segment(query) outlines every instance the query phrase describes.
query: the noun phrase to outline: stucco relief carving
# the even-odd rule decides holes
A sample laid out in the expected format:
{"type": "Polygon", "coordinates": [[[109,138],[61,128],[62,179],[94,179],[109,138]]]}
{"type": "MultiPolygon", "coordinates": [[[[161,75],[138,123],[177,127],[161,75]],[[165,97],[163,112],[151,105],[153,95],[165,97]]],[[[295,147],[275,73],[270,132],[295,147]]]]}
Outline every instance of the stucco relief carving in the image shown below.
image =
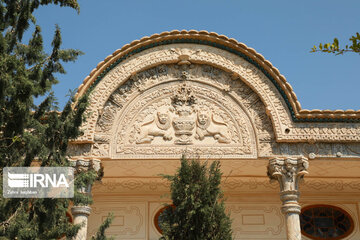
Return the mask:
{"type": "Polygon", "coordinates": [[[273,154],[280,155],[303,155],[309,157],[309,159],[313,159],[319,157],[339,157],[343,156],[354,157],[360,157],[360,144],[356,143],[272,143],[273,154]]]}
{"type": "Polygon", "coordinates": [[[92,156],[101,157],[108,156],[109,154],[109,144],[105,143],[100,143],[96,142],[92,145],[91,154],[92,156]]]}
{"type": "MultiPolygon", "coordinates": [[[[128,58],[108,73],[97,86],[92,96],[94,100],[89,110],[90,112],[94,113],[87,122],[88,126],[84,126],[85,131],[85,135],[78,140],[82,141],[86,140],[90,141],[93,140],[93,131],[97,122],[97,110],[103,108],[106,101],[118,87],[128,83],[128,79],[147,68],[158,65],[162,66],[174,63],[186,66],[199,63],[209,66],[202,74],[210,80],[215,79],[219,81],[217,74],[218,69],[222,69],[229,73],[234,78],[236,82],[244,82],[253,89],[257,96],[259,96],[264,104],[267,112],[270,117],[275,130],[275,135],[278,141],[360,141],[360,124],[356,123],[293,123],[285,102],[276,88],[270,80],[258,69],[253,65],[245,60],[221,49],[195,44],[174,44],[166,46],[162,46],[151,48],[128,58]],[[211,67],[216,67],[212,71],[211,67]]],[[[168,75],[165,68],[160,68],[154,72],[149,71],[146,76],[142,76],[147,79],[152,78],[154,83],[164,75],[168,75]]],[[[261,144],[260,147],[266,149],[265,154],[269,153],[272,145],[268,143],[261,144]]],[[[220,84],[223,88],[224,92],[232,93],[232,88],[227,84],[220,84]]],[[[147,88],[139,80],[137,88],[130,88],[141,91],[147,88]]],[[[191,79],[191,71],[186,72],[183,75],[191,79]]]]}
{"type": "Polygon", "coordinates": [[[222,118],[209,110],[201,109],[196,109],[196,99],[192,94],[192,89],[185,84],[187,83],[182,83],[174,96],[171,98],[172,106],[163,106],[156,110],[156,114],[150,115],[150,119],[146,119],[142,122],[140,127],[136,127],[139,134],[136,141],[137,144],[142,144],[151,143],[157,135],[158,136],[162,137],[164,141],[169,141],[175,139],[174,144],[183,145],[187,145],[194,144],[190,137],[194,136],[194,138],[200,141],[204,140],[206,136],[211,136],[219,143],[231,143],[231,136],[227,125],[222,118]]]}
{"type": "MultiPolygon", "coordinates": [[[[202,155],[204,153],[219,156],[229,155],[230,157],[241,156],[255,156],[257,150],[252,121],[244,111],[245,107],[238,105],[242,99],[234,91],[234,96],[226,96],[223,92],[226,86],[234,83],[230,74],[210,66],[196,65],[192,64],[184,66],[172,65],[152,68],[134,75],[130,78],[133,94],[128,96],[130,100],[117,115],[117,119],[113,121],[113,126],[118,126],[116,133],[116,154],[131,156],[136,154],[155,156],[161,155],[165,157],[171,154],[173,158],[181,155],[185,150],[179,146],[187,145],[186,151],[202,155]],[[209,78],[209,71],[216,72],[214,80],[209,78]],[[137,88],[141,85],[141,91],[137,88]]],[[[263,111],[264,113],[253,114],[258,124],[263,124],[264,120],[259,116],[266,116],[264,105],[254,104],[252,112],[263,111]]],[[[239,84],[244,88],[250,89],[244,84],[239,84]]],[[[109,104],[114,97],[110,97],[110,100],[105,104],[109,104]]],[[[265,135],[272,133],[266,130],[265,135]]],[[[266,136],[266,140],[274,137],[266,136]]],[[[266,121],[271,122],[267,117],[266,121]]],[[[235,87],[240,85],[235,83],[235,87]]],[[[247,105],[251,107],[251,103],[247,105]]]]}
{"type": "Polygon", "coordinates": [[[199,154],[214,154],[218,156],[231,155],[249,155],[256,150],[256,140],[251,136],[252,126],[242,110],[237,104],[241,103],[255,125],[260,146],[261,155],[272,155],[274,136],[270,119],[266,114],[266,108],[258,96],[244,83],[237,80],[238,76],[234,76],[212,66],[192,64],[180,66],[176,65],[161,65],[133,75],[129,78],[127,82],[116,89],[105,104],[104,110],[99,111],[99,116],[91,154],[98,157],[110,155],[111,143],[102,140],[106,138],[114,138],[112,131],[121,124],[123,129],[117,132],[117,153],[132,155],[140,151],[138,148],[128,146],[124,148],[118,147],[122,145],[136,145],[141,146],[143,155],[155,155],[159,153],[163,155],[170,152],[177,156],[183,154],[184,148],[172,149],[165,145],[160,148],[149,147],[152,145],[168,143],[178,145],[188,145],[187,152],[199,154]],[[201,143],[209,143],[209,139],[213,139],[210,144],[229,145],[229,148],[213,147],[207,148],[189,147],[201,143]],[[230,148],[230,144],[241,144],[241,148],[230,148]],[[190,105],[186,103],[187,96],[192,101],[190,105]],[[138,114],[138,121],[130,118],[138,114]],[[119,117],[122,118],[122,123],[116,122],[119,117]],[[126,116],[118,116],[126,112],[126,116]],[[185,130],[186,126],[192,129],[185,130]],[[140,100],[133,103],[136,98],[140,100]],[[184,125],[186,119],[188,126],[184,125]]]}
{"type": "Polygon", "coordinates": [[[159,108],[154,116],[151,115],[149,120],[145,120],[141,125],[142,126],[136,126],[136,129],[139,134],[136,141],[137,144],[142,144],[151,143],[154,139],[156,136],[160,136],[166,141],[172,140],[172,129],[170,115],[167,108],[166,107],[164,108],[159,108]]]}
{"type": "Polygon", "coordinates": [[[204,110],[197,112],[196,131],[196,133],[195,138],[203,141],[206,136],[212,136],[220,143],[229,143],[232,141],[231,140],[227,125],[225,122],[223,122],[221,118],[217,118],[217,116],[213,113],[209,114],[209,112],[204,110]]]}
{"type": "MultiPolygon", "coordinates": [[[[322,156],[329,148],[326,143],[316,143],[322,139],[329,141],[342,138],[353,141],[360,135],[355,125],[342,123],[314,123],[310,125],[306,123],[294,123],[289,120],[289,115],[280,95],[264,74],[251,64],[240,58],[235,58],[230,54],[225,54],[220,50],[202,46],[194,47],[179,45],[171,49],[163,47],[145,51],[139,55],[137,60],[130,58],[129,62],[110,71],[98,85],[93,94],[89,111],[92,113],[85,128],[85,136],[92,124],[96,122],[95,134],[90,133],[87,138],[96,143],[92,148],[91,155],[98,157],[109,157],[115,150],[111,151],[111,143],[100,142],[94,139],[97,133],[104,134],[111,138],[118,138],[118,136],[113,136],[116,126],[115,122],[126,106],[139,95],[161,84],[169,83],[175,79],[209,84],[222,91],[222,95],[230,96],[243,105],[256,129],[258,156],[270,156],[283,152],[290,155],[322,156]],[[303,144],[279,143],[275,142],[276,134],[278,139],[314,142],[319,146],[319,154],[302,149],[303,144]],[[142,64],[147,64],[146,59],[151,60],[151,65],[158,65],[149,69],[135,73],[142,64]],[[229,65],[233,65],[230,72],[226,72],[218,67],[229,70],[229,65]],[[170,61],[174,56],[174,64],[163,64],[170,61]],[[155,52],[159,54],[157,59],[153,56],[155,52]],[[168,59],[161,63],[160,58],[168,59]],[[209,64],[196,64],[205,62],[209,64]],[[129,63],[136,63],[134,66],[129,63]],[[272,131],[274,126],[276,131],[272,131]],[[322,151],[320,147],[325,147],[322,151]],[[118,88],[114,88],[117,84],[118,88]]],[[[204,108],[212,122],[217,128],[226,127],[230,130],[230,135],[217,129],[214,133],[211,129],[204,130],[196,122],[191,142],[196,143],[212,138],[222,145],[234,143],[234,138],[232,130],[234,123],[225,118],[221,119],[220,124],[216,124],[216,108],[204,106],[204,108]],[[226,126],[222,123],[230,125],[226,126]]],[[[164,154],[173,150],[174,154],[180,155],[184,150],[178,149],[174,150],[164,146],[163,151],[148,146],[149,142],[154,145],[159,144],[156,139],[162,139],[166,143],[173,143],[178,139],[174,132],[156,136],[143,130],[143,140],[138,138],[139,130],[134,128],[130,134],[129,141],[135,144],[144,146],[144,155],[156,155],[160,151],[164,154]]],[[[324,155],[358,156],[359,143],[349,148],[343,144],[343,150],[324,155]]],[[[221,154],[235,155],[235,151],[228,149],[210,149],[211,153],[204,149],[197,149],[198,153],[221,154]]],[[[247,131],[245,118],[239,118],[237,123],[239,132],[247,131]]],[[[141,128],[141,124],[148,126],[145,122],[145,117],[152,119],[149,115],[153,114],[154,122],[157,118],[154,109],[137,124],[141,128]]],[[[138,150],[134,148],[126,148],[121,151],[129,156],[137,154],[138,150]]],[[[244,141],[243,146],[252,146],[251,140],[245,134],[239,140],[244,141]]],[[[208,92],[208,98],[217,98],[216,94],[208,92]]],[[[156,98],[155,94],[151,97],[147,97],[147,101],[152,101],[156,98]]],[[[161,91],[161,94],[168,94],[170,100],[171,94],[169,91],[161,91]]],[[[162,105],[171,107],[171,101],[162,105]]],[[[174,131],[174,127],[171,123],[170,131],[174,131]]],[[[190,147],[189,151],[195,151],[194,147],[190,147]]],[[[195,109],[194,113],[198,114],[199,109],[195,109]]],[[[169,115],[177,113],[169,111],[169,115]]],[[[144,106],[146,101],[140,101],[144,106]]]]}
{"type": "Polygon", "coordinates": [[[90,156],[91,154],[91,144],[74,144],[70,143],[67,150],[67,154],[70,156],[75,157],[79,156],[84,157],[90,156]]]}
{"type": "MultiPolygon", "coordinates": [[[[96,193],[117,192],[122,192],[137,193],[140,191],[145,193],[157,192],[167,192],[169,189],[170,183],[164,179],[158,178],[144,178],[140,179],[126,178],[125,179],[109,180],[100,184],[95,184],[92,188],[92,192],[96,193]]],[[[355,199],[360,189],[360,180],[348,179],[341,180],[328,178],[324,179],[314,179],[308,178],[301,187],[301,192],[313,192],[315,191],[321,193],[335,192],[354,193],[355,199]]],[[[243,177],[241,178],[228,178],[222,187],[225,192],[230,192],[234,193],[236,192],[243,193],[247,191],[251,192],[266,193],[275,193],[280,188],[275,184],[271,184],[267,178],[243,177]]]]}
{"type": "Polygon", "coordinates": [[[131,178],[129,179],[119,179],[117,180],[104,182],[100,184],[95,184],[92,189],[93,192],[110,192],[114,191],[129,192],[136,192],[140,191],[147,192],[152,192],[156,191],[161,192],[166,192],[169,190],[170,184],[169,182],[165,180],[160,178],[150,179],[137,179],[131,178]]]}
{"type": "Polygon", "coordinates": [[[106,132],[110,130],[112,126],[112,123],[115,117],[116,110],[110,105],[108,105],[101,109],[99,111],[99,115],[100,117],[96,126],[97,126],[96,129],[97,132],[106,132]]]}

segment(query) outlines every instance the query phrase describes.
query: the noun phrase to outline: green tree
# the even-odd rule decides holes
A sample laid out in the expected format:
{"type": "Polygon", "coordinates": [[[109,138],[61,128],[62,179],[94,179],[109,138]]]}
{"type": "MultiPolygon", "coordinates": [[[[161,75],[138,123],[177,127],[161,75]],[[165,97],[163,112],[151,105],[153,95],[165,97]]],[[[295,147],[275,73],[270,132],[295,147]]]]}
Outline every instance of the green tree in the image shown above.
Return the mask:
{"type": "Polygon", "coordinates": [[[207,163],[202,164],[199,160],[187,160],[184,155],[181,160],[181,166],[174,176],[166,175],[163,176],[171,182],[171,197],[173,204],[164,211],[160,216],[160,226],[163,232],[162,240],[177,240],[181,239],[202,240],[228,240],[232,239],[231,221],[229,217],[225,212],[223,194],[220,188],[221,178],[222,174],[220,170],[220,165],[219,161],[214,161],[208,169],[207,163]]]}
{"type": "Polygon", "coordinates": [[[340,47],[339,42],[337,38],[334,38],[333,42],[331,43],[320,43],[318,47],[314,46],[311,50],[311,52],[321,52],[332,53],[336,55],[338,55],[343,54],[347,52],[351,52],[360,54],[360,34],[356,33],[355,35],[351,36],[350,40],[349,38],[350,43],[349,45],[345,45],[345,47],[340,47]]]}
{"type": "MultiPolygon", "coordinates": [[[[74,199],[20,199],[15,198],[5,199],[2,193],[2,176],[4,167],[22,167],[34,164],[42,166],[69,166],[67,155],[68,140],[77,138],[81,133],[80,127],[87,104],[88,95],[86,94],[75,103],[72,97],[61,112],[57,111],[56,101],[51,90],[53,85],[57,83],[56,74],[66,73],[61,63],[75,61],[82,52],[72,49],[61,49],[61,37],[60,28],[56,26],[52,44],[52,50],[47,54],[44,49],[41,28],[36,24],[36,20],[33,14],[35,10],[44,5],[53,4],[72,8],[79,12],[79,6],[76,0],[0,0],[0,141],[0,239],[58,239],[65,236],[69,239],[75,236],[80,226],[69,223],[66,213],[71,200],[77,205],[91,203],[91,197],[76,191],[74,199]],[[23,38],[25,31],[33,29],[32,37],[24,43],[23,38]],[[41,96],[45,98],[40,105],[34,105],[34,99],[41,96]]],[[[77,189],[94,182],[98,176],[94,171],[78,174],[75,183],[77,189]]]]}
{"type": "Polygon", "coordinates": [[[108,215],[108,216],[104,221],[99,228],[97,233],[93,236],[92,235],[91,240],[112,240],[115,238],[109,237],[111,238],[106,237],[105,230],[109,227],[111,223],[114,218],[113,214],[112,213],[108,215]]]}

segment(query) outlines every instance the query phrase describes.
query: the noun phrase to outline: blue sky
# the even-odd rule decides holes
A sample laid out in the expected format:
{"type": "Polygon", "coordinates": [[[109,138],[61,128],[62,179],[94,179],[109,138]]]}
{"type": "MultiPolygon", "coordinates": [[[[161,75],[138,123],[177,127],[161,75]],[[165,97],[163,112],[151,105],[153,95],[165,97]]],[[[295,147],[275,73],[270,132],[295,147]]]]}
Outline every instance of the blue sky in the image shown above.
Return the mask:
{"type": "Polygon", "coordinates": [[[81,10],[79,16],[74,10],[55,6],[43,7],[36,11],[37,23],[42,27],[45,44],[50,45],[56,23],[62,28],[63,48],[72,48],[79,49],[85,53],[76,63],[65,64],[67,74],[59,77],[60,83],[53,87],[61,107],[66,102],[69,89],[75,89],[98,63],[117,49],[134,40],[157,33],[174,30],[190,29],[211,31],[234,38],[259,52],[277,68],[287,79],[292,86],[303,108],[308,109],[360,109],[360,81],[359,77],[360,65],[360,55],[352,53],[341,56],[309,52],[312,46],[321,42],[330,42],[334,37],[338,37],[341,45],[345,45],[352,34],[359,30],[360,20],[360,0],[349,1],[319,0],[315,1],[263,0],[225,0],[221,1],[209,0],[184,0],[180,1],[166,0],[79,0],[81,10]]]}

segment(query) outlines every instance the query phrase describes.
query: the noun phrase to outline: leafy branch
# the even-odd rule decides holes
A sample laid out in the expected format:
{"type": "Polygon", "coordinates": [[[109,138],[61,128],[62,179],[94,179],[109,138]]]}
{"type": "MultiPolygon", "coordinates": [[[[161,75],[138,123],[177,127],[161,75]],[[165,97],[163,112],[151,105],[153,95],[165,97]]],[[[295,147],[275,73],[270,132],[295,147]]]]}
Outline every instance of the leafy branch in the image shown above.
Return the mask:
{"type": "Polygon", "coordinates": [[[336,55],[341,55],[347,52],[351,52],[360,54],[360,35],[357,31],[356,35],[353,36],[348,40],[352,43],[349,45],[345,45],[345,47],[341,48],[339,44],[339,40],[335,37],[332,43],[323,43],[325,44],[320,43],[318,47],[315,44],[313,48],[312,48],[310,52],[319,52],[332,53],[336,55]]]}

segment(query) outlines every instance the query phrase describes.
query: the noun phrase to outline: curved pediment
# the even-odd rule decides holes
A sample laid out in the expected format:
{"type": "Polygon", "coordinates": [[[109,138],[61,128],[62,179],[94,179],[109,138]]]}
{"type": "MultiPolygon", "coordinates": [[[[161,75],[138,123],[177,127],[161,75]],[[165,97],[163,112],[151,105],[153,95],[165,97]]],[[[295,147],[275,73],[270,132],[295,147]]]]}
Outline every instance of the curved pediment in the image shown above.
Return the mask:
{"type": "Polygon", "coordinates": [[[359,111],[314,111],[302,110],[291,87],[275,68],[259,54],[237,41],[213,33],[190,31],[175,31],[141,39],[123,47],[98,65],[84,81],[78,92],[78,97],[88,91],[92,91],[88,111],[91,115],[84,126],[85,134],[76,141],[93,143],[92,155],[113,158],[143,158],[149,156],[159,158],[181,153],[186,149],[191,152],[218,157],[237,158],[251,158],[272,155],[272,144],[276,142],[318,142],[359,141],[360,126],[357,122],[360,118],[359,111]],[[191,97],[195,100],[191,103],[176,103],[175,99],[186,99],[191,97]]]}

